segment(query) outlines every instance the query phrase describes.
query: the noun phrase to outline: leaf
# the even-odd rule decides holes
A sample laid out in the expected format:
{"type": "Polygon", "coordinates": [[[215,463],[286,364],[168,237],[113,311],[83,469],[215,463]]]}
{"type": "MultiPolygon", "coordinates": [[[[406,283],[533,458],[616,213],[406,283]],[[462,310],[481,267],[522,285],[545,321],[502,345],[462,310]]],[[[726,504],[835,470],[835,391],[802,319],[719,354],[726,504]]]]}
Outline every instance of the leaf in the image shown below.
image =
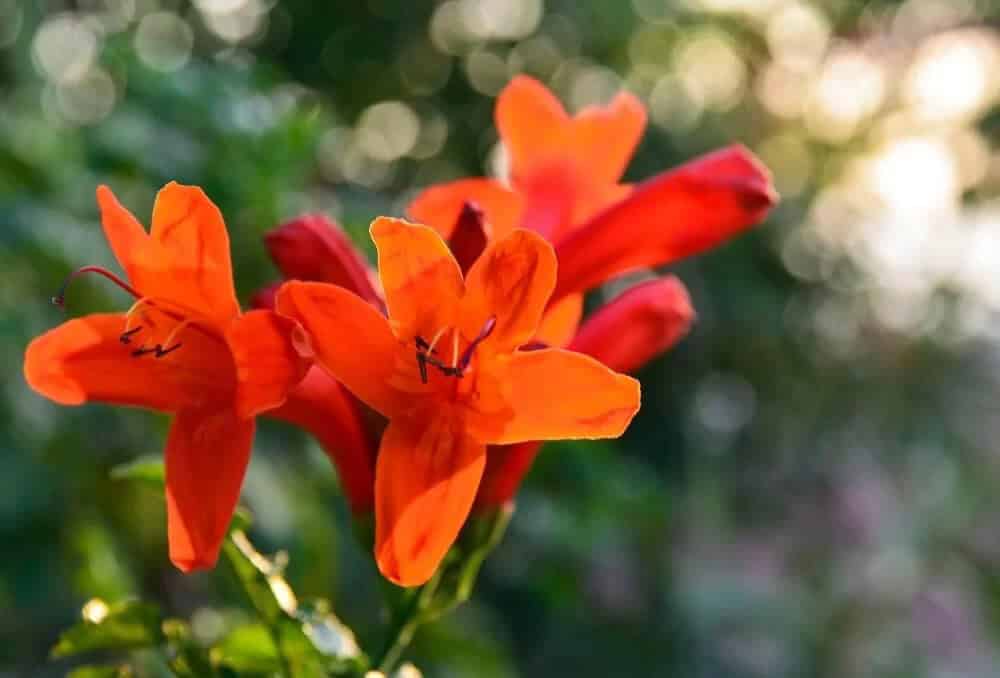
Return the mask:
{"type": "Polygon", "coordinates": [[[133,480],[142,482],[156,489],[162,490],[165,484],[165,469],[163,460],[161,455],[144,455],[126,463],[113,467],[110,472],[111,478],[118,480],[133,480]]]}
{"type": "Polygon", "coordinates": [[[134,601],[126,601],[109,606],[96,598],[84,606],[84,620],[63,632],[52,652],[52,657],[64,657],[95,650],[146,648],[158,645],[163,641],[160,612],[155,605],[134,601]]]}
{"type": "Polygon", "coordinates": [[[162,625],[163,632],[167,639],[170,657],[168,662],[172,671],[181,678],[213,678],[217,675],[204,648],[197,644],[191,636],[190,628],[185,622],[175,619],[168,619],[162,625]]]}
{"type": "Polygon", "coordinates": [[[236,627],[221,640],[212,650],[212,658],[217,664],[228,667],[238,672],[271,673],[281,670],[281,663],[271,633],[265,625],[257,623],[236,627]]]}
{"type": "Polygon", "coordinates": [[[130,678],[134,675],[131,669],[126,665],[90,665],[76,668],[67,674],[67,678],[130,678]]]}

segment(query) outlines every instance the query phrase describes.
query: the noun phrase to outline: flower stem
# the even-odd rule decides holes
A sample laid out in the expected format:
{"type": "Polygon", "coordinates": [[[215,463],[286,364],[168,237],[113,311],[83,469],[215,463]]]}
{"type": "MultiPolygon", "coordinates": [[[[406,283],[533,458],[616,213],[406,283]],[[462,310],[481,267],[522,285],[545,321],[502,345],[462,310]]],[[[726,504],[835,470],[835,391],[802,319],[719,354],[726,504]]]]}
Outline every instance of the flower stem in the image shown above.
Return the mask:
{"type": "Polygon", "coordinates": [[[404,608],[400,611],[393,614],[393,618],[385,648],[376,664],[379,670],[387,675],[399,661],[402,654],[412,641],[415,634],[419,627],[429,619],[427,614],[428,608],[434,597],[441,580],[441,576],[444,568],[440,567],[431,579],[426,584],[422,586],[417,594],[412,596],[404,608]]]}

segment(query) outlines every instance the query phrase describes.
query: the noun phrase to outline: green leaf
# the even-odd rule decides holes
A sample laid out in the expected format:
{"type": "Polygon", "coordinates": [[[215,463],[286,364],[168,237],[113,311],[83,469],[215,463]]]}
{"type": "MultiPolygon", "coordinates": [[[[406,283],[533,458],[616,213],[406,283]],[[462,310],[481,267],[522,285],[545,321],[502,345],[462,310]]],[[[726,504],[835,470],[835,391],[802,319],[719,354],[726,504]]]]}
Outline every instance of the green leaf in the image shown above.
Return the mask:
{"type": "Polygon", "coordinates": [[[217,675],[204,648],[197,644],[191,636],[190,628],[185,622],[175,619],[168,619],[161,625],[167,640],[170,653],[168,662],[172,671],[181,678],[215,678],[217,675]]]}
{"type": "Polygon", "coordinates": [[[163,640],[160,612],[155,605],[134,601],[127,601],[109,606],[98,599],[94,599],[82,608],[85,620],[63,632],[52,652],[52,657],[63,657],[96,650],[145,648],[159,645],[163,640]]]}
{"type": "Polygon", "coordinates": [[[215,663],[232,669],[238,672],[271,673],[281,670],[281,662],[270,631],[264,624],[249,624],[235,628],[220,641],[212,650],[212,657],[215,663]]]}
{"type": "Polygon", "coordinates": [[[91,665],[77,668],[71,671],[67,674],[67,678],[130,678],[134,675],[131,669],[126,665],[91,665]]]}
{"type": "Polygon", "coordinates": [[[163,460],[161,455],[144,455],[126,463],[113,467],[109,473],[112,478],[118,480],[133,480],[142,482],[156,489],[162,490],[165,484],[165,469],[163,460]]]}

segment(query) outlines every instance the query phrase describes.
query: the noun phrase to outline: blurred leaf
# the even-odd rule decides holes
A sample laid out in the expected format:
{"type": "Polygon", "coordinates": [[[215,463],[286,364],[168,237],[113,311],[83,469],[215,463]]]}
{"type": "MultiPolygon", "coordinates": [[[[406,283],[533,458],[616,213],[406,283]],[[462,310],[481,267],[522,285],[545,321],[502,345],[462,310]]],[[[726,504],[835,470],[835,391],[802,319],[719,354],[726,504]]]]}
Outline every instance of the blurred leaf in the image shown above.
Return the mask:
{"type": "Polygon", "coordinates": [[[107,606],[101,601],[94,600],[85,607],[85,620],[62,633],[52,652],[52,657],[64,657],[95,650],[128,649],[151,647],[160,644],[163,640],[160,612],[156,605],[135,601],[128,601],[107,606]],[[98,613],[88,615],[87,608],[98,605],[103,606],[98,613]],[[87,621],[88,616],[95,621],[87,621]]]}
{"type": "Polygon", "coordinates": [[[134,480],[142,482],[162,491],[165,481],[165,469],[163,460],[161,455],[144,455],[126,463],[113,467],[110,472],[110,476],[117,480],[134,480]]]}
{"type": "Polygon", "coordinates": [[[95,665],[79,667],[73,670],[67,674],[67,678],[130,678],[133,674],[132,670],[126,665],[119,666],[115,665],[95,665]]]}
{"type": "Polygon", "coordinates": [[[192,637],[189,626],[181,620],[170,619],[163,622],[162,629],[167,639],[170,650],[169,666],[173,672],[182,678],[213,678],[217,675],[211,664],[206,650],[197,644],[192,637]]]}
{"type": "Polygon", "coordinates": [[[257,623],[237,627],[224,637],[212,650],[212,656],[215,662],[240,672],[273,673],[281,670],[281,662],[270,631],[266,625],[257,623]]]}

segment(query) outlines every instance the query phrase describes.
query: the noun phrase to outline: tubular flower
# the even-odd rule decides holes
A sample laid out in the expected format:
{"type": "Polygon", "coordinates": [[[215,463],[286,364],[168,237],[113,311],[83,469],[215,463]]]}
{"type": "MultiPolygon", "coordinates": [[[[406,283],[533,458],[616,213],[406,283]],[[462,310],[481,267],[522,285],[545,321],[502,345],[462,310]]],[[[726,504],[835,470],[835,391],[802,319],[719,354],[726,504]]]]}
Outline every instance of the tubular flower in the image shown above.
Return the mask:
{"type": "Polygon", "coordinates": [[[617,275],[645,266],[661,266],[716,246],[762,220],[777,198],[767,170],[746,148],[732,145],[631,187],[618,183],[641,137],[647,117],[639,100],[624,92],[603,107],[589,107],[572,117],[540,82],[519,75],[499,94],[495,111],[497,130],[510,158],[509,182],[476,177],[431,187],[418,196],[408,207],[409,217],[434,227],[446,238],[452,234],[464,205],[470,203],[482,210],[496,238],[519,226],[540,233],[554,244],[559,260],[559,279],[539,339],[553,345],[564,345],[574,334],[582,314],[582,293],[617,275]]]}
{"type": "Polygon", "coordinates": [[[59,403],[73,406],[93,401],[148,408],[174,414],[166,445],[166,493],[169,549],[172,562],[185,572],[214,566],[236,503],[250,455],[255,415],[282,404],[289,390],[305,375],[310,349],[302,329],[293,321],[269,311],[241,313],[234,291],[227,233],[221,213],[199,188],[171,183],[158,192],[149,233],[104,185],[97,192],[105,235],[128,280],[92,265],[74,273],[96,272],[113,281],[136,299],[127,313],[93,314],[69,321],[33,340],[26,350],[24,366],[25,379],[34,390],[59,403]]]}
{"type": "Polygon", "coordinates": [[[457,536],[473,504],[486,463],[487,445],[551,439],[616,437],[623,432],[640,405],[637,381],[616,373],[590,357],[562,349],[516,350],[533,339],[556,279],[556,261],[551,246],[536,234],[518,229],[489,245],[464,276],[445,242],[429,227],[381,217],[370,227],[378,252],[380,278],[385,292],[388,318],[344,288],[319,283],[287,282],[277,294],[277,311],[303,324],[315,341],[317,361],[358,397],[390,420],[378,452],[375,479],[376,559],[383,574],[398,585],[415,586],[428,580],[457,536]]]}

